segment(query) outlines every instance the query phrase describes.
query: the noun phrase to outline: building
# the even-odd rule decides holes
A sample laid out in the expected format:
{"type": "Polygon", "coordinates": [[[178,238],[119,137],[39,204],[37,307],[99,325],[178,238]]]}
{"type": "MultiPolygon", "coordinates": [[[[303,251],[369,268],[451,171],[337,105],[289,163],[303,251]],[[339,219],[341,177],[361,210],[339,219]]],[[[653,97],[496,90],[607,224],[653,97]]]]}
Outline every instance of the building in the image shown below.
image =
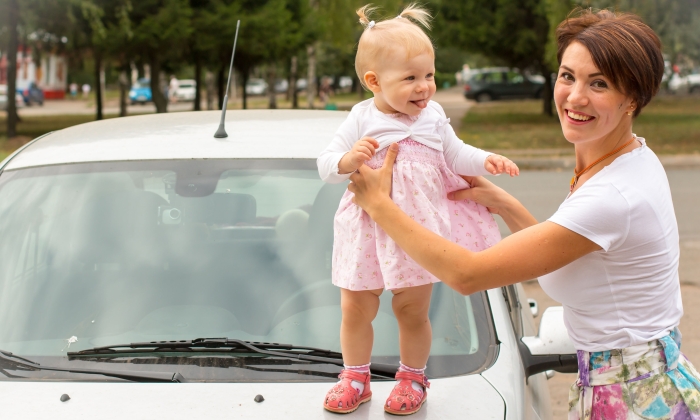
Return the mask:
{"type": "MultiPolygon", "coordinates": [[[[20,46],[17,53],[17,90],[21,91],[27,88],[34,81],[44,92],[45,99],[64,99],[67,85],[67,59],[62,55],[51,53],[42,53],[38,64],[32,57],[32,52],[31,48],[25,48],[20,46]]],[[[8,65],[7,54],[0,52],[0,84],[4,85],[7,84],[7,71],[8,65]]]]}

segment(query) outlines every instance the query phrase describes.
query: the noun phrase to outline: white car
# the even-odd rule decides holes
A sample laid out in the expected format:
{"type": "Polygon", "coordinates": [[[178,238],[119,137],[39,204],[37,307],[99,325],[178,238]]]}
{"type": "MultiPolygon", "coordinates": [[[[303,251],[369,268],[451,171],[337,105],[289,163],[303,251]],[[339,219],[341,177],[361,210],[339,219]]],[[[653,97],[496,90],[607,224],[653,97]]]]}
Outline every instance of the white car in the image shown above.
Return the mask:
{"type": "Polygon", "coordinates": [[[178,87],[175,92],[175,96],[178,101],[194,101],[196,94],[196,81],[191,79],[184,79],[178,81],[178,87]]]}
{"type": "MultiPolygon", "coordinates": [[[[7,90],[7,85],[0,85],[0,110],[6,110],[8,103],[7,93],[8,89],[7,90]]],[[[24,100],[20,92],[16,91],[15,99],[16,107],[17,109],[22,108],[25,106],[24,100]]]]}
{"type": "Polygon", "coordinates": [[[265,80],[261,79],[257,79],[249,79],[246,84],[245,88],[246,94],[251,95],[263,95],[267,93],[268,84],[265,80]]]}
{"type": "MultiPolygon", "coordinates": [[[[330,281],[334,214],[346,186],[322,183],[314,161],[348,113],[328,111],[252,110],[227,112],[227,139],[213,138],[220,116],[219,112],[188,112],[116,118],[75,126],[37,138],[0,163],[0,401],[3,419],[155,418],[188,419],[327,419],[336,417],[322,408],[322,400],[340,372],[340,292],[330,281]]],[[[575,371],[577,360],[563,324],[561,308],[550,308],[543,316],[539,338],[533,330],[531,306],[519,285],[506,287],[464,297],[441,283],[434,286],[430,314],[434,336],[427,374],[431,381],[430,398],[415,419],[552,419],[546,380],[547,370],[575,371]]],[[[383,403],[395,383],[393,377],[399,362],[397,324],[391,308],[391,293],[384,293],[374,327],[375,338],[372,362],[374,400],[343,418],[384,418],[383,403]]]]}

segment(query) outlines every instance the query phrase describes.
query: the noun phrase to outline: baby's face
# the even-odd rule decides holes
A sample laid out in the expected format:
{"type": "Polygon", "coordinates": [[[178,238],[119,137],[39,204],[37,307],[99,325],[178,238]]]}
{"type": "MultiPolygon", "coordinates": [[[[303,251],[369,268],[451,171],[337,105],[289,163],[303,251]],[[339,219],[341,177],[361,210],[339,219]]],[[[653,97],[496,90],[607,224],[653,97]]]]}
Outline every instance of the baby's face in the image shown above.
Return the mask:
{"type": "Polygon", "coordinates": [[[398,112],[413,116],[418,115],[426,106],[435,93],[436,89],[434,78],[435,69],[434,64],[434,56],[429,53],[425,53],[406,59],[405,50],[397,49],[386,57],[380,65],[380,69],[377,73],[380,91],[375,93],[375,103],[380,111],[387,113],[394,113],[398,112]]]}

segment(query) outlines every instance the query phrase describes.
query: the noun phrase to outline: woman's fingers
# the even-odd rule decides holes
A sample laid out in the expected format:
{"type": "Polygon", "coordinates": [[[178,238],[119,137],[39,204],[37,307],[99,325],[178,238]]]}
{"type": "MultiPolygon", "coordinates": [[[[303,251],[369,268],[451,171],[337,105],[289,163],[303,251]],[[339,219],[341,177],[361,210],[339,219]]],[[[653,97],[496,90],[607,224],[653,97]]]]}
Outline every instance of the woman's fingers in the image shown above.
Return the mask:
{"type": "Polygon", "coordinates": [[[386,154],[382,168],[381,168],[383,172],[393,173],[393,166],[395,162],[399,149],[398,144],[394,143],[389,146],[386,154]]]}

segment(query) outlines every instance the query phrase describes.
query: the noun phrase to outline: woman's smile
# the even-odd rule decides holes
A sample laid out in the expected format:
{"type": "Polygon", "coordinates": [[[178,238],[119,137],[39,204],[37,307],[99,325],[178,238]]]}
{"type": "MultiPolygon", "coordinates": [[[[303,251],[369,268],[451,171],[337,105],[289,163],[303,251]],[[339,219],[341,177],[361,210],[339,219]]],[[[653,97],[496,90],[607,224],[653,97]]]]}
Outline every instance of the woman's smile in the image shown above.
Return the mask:
{"type": "Polygon", "coordinates": [[[574,125],[583,125],[591,122],[596,118],[592,116],[579,111],[575,111],[570,109],[565,109],[566,121],[574,125]]]}

